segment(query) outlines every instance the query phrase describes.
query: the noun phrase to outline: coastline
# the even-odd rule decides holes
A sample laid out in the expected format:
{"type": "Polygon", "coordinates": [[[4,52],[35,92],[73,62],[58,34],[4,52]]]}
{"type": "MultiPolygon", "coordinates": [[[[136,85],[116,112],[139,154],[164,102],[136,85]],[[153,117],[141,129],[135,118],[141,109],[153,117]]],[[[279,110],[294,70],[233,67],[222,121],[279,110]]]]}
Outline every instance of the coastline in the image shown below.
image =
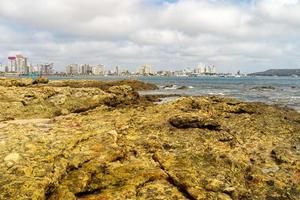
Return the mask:
{"type": "Polygon", "coordinates": [[[182,97],[173,101],[160,104],[152,103],[162,96],[145,97],[138,94],[137,90],[155,89],[155,85],[134,81],[108,83],[101,81],[51,81],[45,84],[34,84],[28,79],[13,79],[4,81],[0,78],[0,139],[0,157],[3,161],[0,165],[1,182],[0,199],[103,199],[247,199],[287,199],[300,199],[300,162],[299,158],[300,142],[300,113],[288,108],[280,108],[262,103],[253,103],[216,96],[182,97]]]}

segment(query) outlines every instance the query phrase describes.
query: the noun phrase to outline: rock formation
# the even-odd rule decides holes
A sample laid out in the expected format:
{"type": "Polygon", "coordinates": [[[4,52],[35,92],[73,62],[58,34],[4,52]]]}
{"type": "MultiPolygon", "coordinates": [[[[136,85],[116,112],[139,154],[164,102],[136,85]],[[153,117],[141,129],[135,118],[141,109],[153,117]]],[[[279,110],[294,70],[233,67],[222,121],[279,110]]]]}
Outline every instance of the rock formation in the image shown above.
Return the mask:
{"type": "Polygon", "coordinates": [[[130,86],[113,86],[103,91],[98,88],[83,88],[57,87],[47,85],[38,87],[1,87],[0,104],[1,113],[0,132],[0,199],[79,199],[83,200],[108,199],[215,199],[225,200],[256,199],[300,199],[300,114],[293,110],[257,103],[246,103],[235,100],[216,97],[183,97],[173,102],[157,105],[149,103],[145,104],[142,98],[130,86]]]}

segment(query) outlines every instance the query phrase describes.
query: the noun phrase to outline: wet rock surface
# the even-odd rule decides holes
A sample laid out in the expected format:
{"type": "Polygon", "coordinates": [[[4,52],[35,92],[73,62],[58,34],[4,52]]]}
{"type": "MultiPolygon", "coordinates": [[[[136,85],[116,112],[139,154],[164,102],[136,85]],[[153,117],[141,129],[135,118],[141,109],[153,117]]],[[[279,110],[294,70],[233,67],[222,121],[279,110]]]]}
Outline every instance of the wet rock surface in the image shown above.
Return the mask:
{"type": "Polygon", "coordinates": [[[56,80],[58,81],[53,81],[49,82],[49,86],[60,87],[85,88],[88,87],[103,89],[101,90],[106,90],[113,86],[118,86],[125,85],[129,86],[135,90],[154,90],[159,88],[154,84],[149,83],[145,83],[137,80],[128,80],[112,81],[108,81],[88,80],[56,80]]]}
{"type": "MultiPolygon", "coordinates": [[[[2,87],[0,106],[6,98],[5,104],[15,109],[11,113],[19,111],[19,115],[0,121],[0,199],[80,199],[84,200],[107,199],[204,199],[236,200],[245,199],[300,199],[300,114],[292,110],[279,108],[259,103],[246,103],[235,100],[216,97],[184,97],[172,102],[158,105],[141,103],[137,93],[128,86],[116,86],[105,91],[96,88],[44,87],[33,88],[2,87]],[[68,110],[62,115],[45,115],[36,108],[37,105],[44,105],[50,110],[68,110]],[[31,105],[30,109],[22,110],[21,106],[16,109],[15,105],[22,100],[31,105]],[[93,108],[82,112],[74,112],[79,105],[89,106],[93,104],[93,108]],[[106,98],[115,103],[107,103],[106,98]]],[[[3,106],[1,113],[5,110],[3,106]]]]}

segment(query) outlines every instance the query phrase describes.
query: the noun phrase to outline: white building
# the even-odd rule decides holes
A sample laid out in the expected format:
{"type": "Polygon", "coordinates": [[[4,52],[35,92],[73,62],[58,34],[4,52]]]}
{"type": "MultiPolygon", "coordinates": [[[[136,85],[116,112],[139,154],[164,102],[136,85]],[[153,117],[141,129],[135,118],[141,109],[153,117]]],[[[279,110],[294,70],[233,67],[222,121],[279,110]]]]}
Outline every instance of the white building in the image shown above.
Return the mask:
{"type": "Polygon", "coordinates": [[[0,72],[5,72],[5,67],[7,66],[4,66],[1,62],[0,65],[0,72]]]}
{"type": "Polygon", "coordinates": [[[138,74],[143,75],[148,75],[153,74],[152,70],[152,66],[148,64],[146,64],[142,66],[138,69],[138,74]]]}
{"type": "Polygon", "coordinates": [[[16,55],[16,72],[22,74],[30,73],[29,72],[29,67],[27,63],[27,58],[21,55],[16,55]]]}
{"type": "Polygon", "coordinates": [[[19,55],[14,56],[10,56],[8,57],[9,63],[8,68],[8,72],[10,72],[22,74],[29,73],[29,67],[27,62],[27,58],[19,54],[19,55]]]}
{"type": "Polygon", "coordinates": [[[97,75],[101,76],[105,75],[105,66],[101,64],[99,65],[92,66],[92,73],[93,75],[97,75]]]}
{"type": "Polygon", "coordinates": [[[66,73],[69,75],[78,75],[79,70],[78,70],[79,68],[78,64],[71,64],[67,66],[66,69],[66,73]]]}
{"type": "Polygon", "coordinates": [[[206,66],[203,64],[202,63],[198,64],[198,66],[194,69],[194,73],[197,74],[202,74],[206,73],[206,66]]]}
{"type": "Polygon", "coordinates": [[[8,58],[9,62],[8,67],[8,72],[16,72],[17,71],[17,67],[16,58],[15,56],[9,56],[8,58]]]}
{"type": "Polygon", "coordinates": [[[214,65],[210,66],[209,65],[207,66],[203,64],[199,64],[194,70],[194,74],[200,75],[203,74],[215,74],[216,72],[216,67],[214,65]]]}
{"type": "Polygon", "coordinates": [[[81,64],[79,65],[78,66],[78,74],[83,75],[91,75],[93,70],[92,68],[93,67],[88,64],[81,64]]]}
{"type": "Polygon", "coordinates": [[[218,73],[217,72],[216,69],[217,68],[213,65],[211,69],[211,73],[214,74],[218,73]]]}
{"type": "MultiPolygon", "coordinates": [[[[40,64],[38,67],[38,71],[43,75],[50,75],[54,73],[54,68],[53,70],[54,64],[52,63],[46,63],[44,64],[40,64]]],[[[32,71],[36,70],[34,68],[33,67],[32,71]]]]}

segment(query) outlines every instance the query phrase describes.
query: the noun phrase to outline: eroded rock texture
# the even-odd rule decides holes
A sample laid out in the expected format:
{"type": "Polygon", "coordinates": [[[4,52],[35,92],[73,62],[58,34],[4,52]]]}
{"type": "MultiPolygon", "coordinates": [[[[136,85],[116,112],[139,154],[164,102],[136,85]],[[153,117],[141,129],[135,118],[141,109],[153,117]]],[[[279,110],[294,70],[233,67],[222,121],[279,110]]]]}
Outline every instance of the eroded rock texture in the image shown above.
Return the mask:
{"type": "Polygon", "coordinates": [[[86,88],[80,89],[48,86],[37,88],[24,88],[20,90],[12,87],[2,88],[0,106],[7,105],[12,106],[16,102],[25,101],[31,109],[21,110],[19,115],[4,119],[0,123],[0,199],[76,199],[89,200],[102,199],[214,199],[227,200],[252,199],[300,199],[300,114],[294,111],[258,103],[246,103],[231,99],[224,99],[216,97],[186,97],[170,103],[158,105],[140,104],[139,96],[127,86],[117,86],[104,92],[94,88],[86,88]],[[66,109],[70,111],[60,115],[44,115],[36,109],[37,104],[44,106],[51,111],[66,109]],[[75,113],[71,108],[78,108],[77,105],[94,106],[75,113]],[[56,104],[48,99],[53,98],[58,102],[74,102],[74,104],[67,103],[56,104]],[[14,98],[14,101],[6,101],[14,98]]]}

